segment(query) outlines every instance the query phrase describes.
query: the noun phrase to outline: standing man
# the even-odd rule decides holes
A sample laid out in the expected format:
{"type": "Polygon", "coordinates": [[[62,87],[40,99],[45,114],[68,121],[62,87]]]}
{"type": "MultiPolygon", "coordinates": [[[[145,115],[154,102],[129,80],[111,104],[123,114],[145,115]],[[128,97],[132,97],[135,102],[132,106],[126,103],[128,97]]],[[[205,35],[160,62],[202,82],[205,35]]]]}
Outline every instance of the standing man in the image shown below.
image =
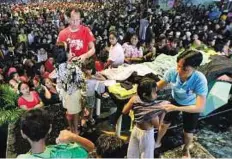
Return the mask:
{"type": "Polygon", "coordinates": [[[90,57],[94,55],[95,51],[95,47],[94,43],[95,39],[94,36],[88,27],[81,25],[82,17],[83,17],[83,13],[80,9],[72,8],[65,13],[69,22],[69,26],[61,31],[59,34],[57,41],[58,42],[66,42],[68,45],[70,52],[69,56],[69,60],[81,60],[81,62],[83,62],[90,57]]]}

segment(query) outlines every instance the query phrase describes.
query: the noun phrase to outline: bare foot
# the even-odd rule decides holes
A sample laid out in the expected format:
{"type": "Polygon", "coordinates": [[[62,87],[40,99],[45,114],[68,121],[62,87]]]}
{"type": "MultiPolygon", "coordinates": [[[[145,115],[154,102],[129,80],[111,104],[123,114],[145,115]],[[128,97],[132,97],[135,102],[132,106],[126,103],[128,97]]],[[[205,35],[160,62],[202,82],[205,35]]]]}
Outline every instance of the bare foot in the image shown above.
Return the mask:
{"type": "Polygon", "coordinates": [[[184,147],[183,151],[183,155],[182,158],[191,158],[190,152],[189,149],[185,149],[184,147]]]}

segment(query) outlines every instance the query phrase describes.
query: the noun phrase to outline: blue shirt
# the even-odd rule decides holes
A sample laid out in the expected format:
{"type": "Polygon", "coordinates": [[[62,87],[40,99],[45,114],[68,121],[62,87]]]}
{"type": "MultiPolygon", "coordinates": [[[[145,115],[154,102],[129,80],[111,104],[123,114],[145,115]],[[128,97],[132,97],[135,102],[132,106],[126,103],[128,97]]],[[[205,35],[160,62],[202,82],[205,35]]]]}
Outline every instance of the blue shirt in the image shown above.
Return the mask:
{"type": "Polygon", "coordinates": [[[207,80],[205,76],[200,72],[198,71],[194,71],[191,76],[187,81],[183,82],[182,82],[178,73],[176,70],[177,69],[171,69],[167,71],[164,77],[164,81],[171,84],[172,86],[172,96],[178,104],[183,105],[195,105],[196,103],[196,99],[197,95],[207,96],[208,91],[207,80]]]}

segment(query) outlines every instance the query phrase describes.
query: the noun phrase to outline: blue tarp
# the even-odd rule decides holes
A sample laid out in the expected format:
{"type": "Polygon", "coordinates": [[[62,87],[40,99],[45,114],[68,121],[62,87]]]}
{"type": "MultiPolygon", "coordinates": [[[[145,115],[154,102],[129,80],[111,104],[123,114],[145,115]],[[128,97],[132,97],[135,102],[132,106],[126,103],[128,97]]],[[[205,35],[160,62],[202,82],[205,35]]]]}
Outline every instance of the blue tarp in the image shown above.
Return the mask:
{"type": "Polygon", "coordinates": [[[226,104],[227,104],[229,97],[231,86],[231,84],[227,82],[217,81],[217,83],[216,81],[210,90],[209,93],[207,97],[205,109],[201,114],[203,116],[205,116],[209,114],[215,110],[221,107],[226,104]]]}

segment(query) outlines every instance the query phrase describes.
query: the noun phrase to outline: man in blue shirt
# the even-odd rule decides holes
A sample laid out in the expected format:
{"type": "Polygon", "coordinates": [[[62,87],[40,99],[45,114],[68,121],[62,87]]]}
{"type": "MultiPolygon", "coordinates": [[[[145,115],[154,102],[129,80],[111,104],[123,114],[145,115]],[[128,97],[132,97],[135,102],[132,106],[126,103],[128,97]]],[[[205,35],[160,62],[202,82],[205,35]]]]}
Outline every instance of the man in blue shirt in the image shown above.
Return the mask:
{"type": "Polygon", "coordinates": [[[180,54],[177,58],[177,68],[168,70],[164,77],[165,78],[157,83],[158,88],[160,89],[164,88],[167,84],[171,84],[172,88],[172,93],[173,101],[168,105],[164,106],[164,109],[168,112],[165,117],[164,121],[160,126],[158,135],[157,140],[157,147],[161,146],[161,140],[173,120],[179,113],[181,110],[183,117],[184,139],[185,145],[183,149],[183,156],[190,158],[189,148],[193,140],[193,134],[197,125],[198,117],[199,117],[199,113],[203,111],[206,102],[206,98],[208,91],[207,81],[205,76],[200,72],[194,69],[202,63],[203,57],[201,53],[195,50],[187,50],[180,54]]]}

